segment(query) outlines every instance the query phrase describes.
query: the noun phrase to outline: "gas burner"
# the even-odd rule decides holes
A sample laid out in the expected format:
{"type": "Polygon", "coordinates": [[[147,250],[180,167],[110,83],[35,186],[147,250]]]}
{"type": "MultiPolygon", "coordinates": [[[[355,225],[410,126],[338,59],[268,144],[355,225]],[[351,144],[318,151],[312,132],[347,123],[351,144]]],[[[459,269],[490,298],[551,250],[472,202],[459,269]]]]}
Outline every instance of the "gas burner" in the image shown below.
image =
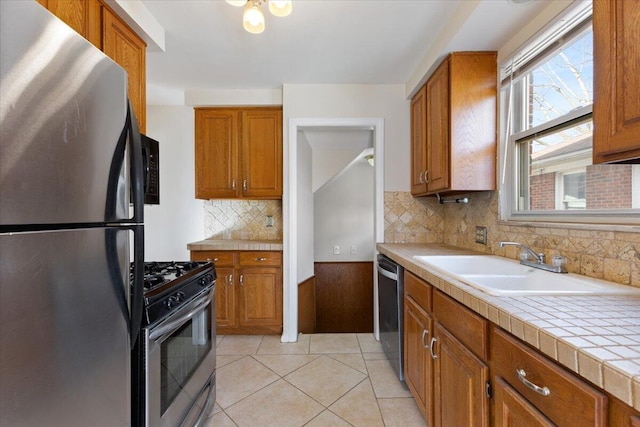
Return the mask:
{"type": "Polygon", "coordinates": [[[146,289],[150,289],[158,286],[164,283],[165,281],[165,277],[163,274],[151,273],[149,274],[145,274],[144,279],[144,288],[146,289]]]}
{"type": "MultiPolygon", "coordinates": [[[[144,323],[150,324],[165,316],[174,309],[189,301],[205,288],[214,284],[216,276],[215,268],[211,262],[203,261],[191,261],[177,262],[172,261],[168,262],[144,262],[144,302],[145,306],[144,323]]],[[[133,263],[130,272],[130,280],[133,281],[133,263]]]]}

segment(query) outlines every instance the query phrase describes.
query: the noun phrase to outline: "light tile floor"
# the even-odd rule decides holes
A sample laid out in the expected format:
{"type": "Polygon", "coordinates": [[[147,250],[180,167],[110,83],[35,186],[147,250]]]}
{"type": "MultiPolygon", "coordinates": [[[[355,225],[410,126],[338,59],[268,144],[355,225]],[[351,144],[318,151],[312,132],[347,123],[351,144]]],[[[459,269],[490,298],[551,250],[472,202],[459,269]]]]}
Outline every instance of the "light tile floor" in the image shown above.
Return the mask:
{"type": "Polygon", "coordinates": [[[382,351],[382,347],[371,334],[315,334],[300,335],[297,343],[280,343],[280,336],[217,336],[217,398],[215,407],[206,427],[222,427],[231,426],[264,427],[273,426],[284,427],[383,426],[422,427],[426,425],[409,391],[400,383],[382,351]]]}

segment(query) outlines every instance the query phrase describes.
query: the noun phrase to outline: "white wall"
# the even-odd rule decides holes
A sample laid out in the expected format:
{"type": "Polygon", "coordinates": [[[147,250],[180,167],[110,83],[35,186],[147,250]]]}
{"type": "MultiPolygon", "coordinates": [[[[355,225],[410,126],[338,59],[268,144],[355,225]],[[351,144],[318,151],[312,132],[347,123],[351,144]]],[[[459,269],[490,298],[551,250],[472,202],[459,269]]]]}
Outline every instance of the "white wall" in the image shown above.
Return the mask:
{"type": "Polygon", "coordinates": [[[312,161],[312,190],[315,192],[356,158],[360,154],[362,150],[313,150],[312,161]]]}
{"type": "Polygon", "coordinates": [[[145,260],[150,261],[177,260],[189,260],[189,255],[186,244],[205,238],[203,218],[204,210],[202,201],[195,199],[194,166],[194,112],[192,107],[182,106],[157,106],[147,105],[147,135],[159,141],[160,159],[160,205],[145,205],[145,260]]]}
{"type": "Polygon", "coordinates": [[[314,232],[315,262],[329,262],[346,261],[350,262],[374,260],[374,168],[370,166],[366,160],[362,158],[349,166],[337,179],[333,180],[314,194],[314,232]],[[340,246],[340,254],[333,254],[334,245],[340,246]],[[350,247],[356,245],[356,254],[351,254],[350,247]]]}
{"type": "Polygon", "coordinates": [[[410,165],[410,101],[405,98],[405,85],[308,85],[287,84],[283,85],[283,146],[288,147],[289,118],[383,118],[385,131],[385,180],[384,191],[410,191],[410,171],[406,168],[397,165],[410,165]]]}
{"type": "Polygon", "coordinates": [[[312,190],[312,150],[303,132],[298,132],[297,168],[298,172],[297,199],[296,198],[298,217],[298,237],[297,266],[298,276],[303,278],[300,282],[312,276],[314,273],[313,263],[307,263],[308,258],[314,260],[314,198],[312,190]]]}

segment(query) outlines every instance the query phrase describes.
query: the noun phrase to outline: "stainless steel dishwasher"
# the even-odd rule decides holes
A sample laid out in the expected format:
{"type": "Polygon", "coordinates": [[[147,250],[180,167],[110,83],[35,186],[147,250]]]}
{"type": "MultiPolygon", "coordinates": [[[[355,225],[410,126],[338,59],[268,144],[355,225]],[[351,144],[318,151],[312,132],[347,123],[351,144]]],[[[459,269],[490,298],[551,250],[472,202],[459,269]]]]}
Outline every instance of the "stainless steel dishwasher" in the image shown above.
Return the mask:
{"type": "Polygon", "coordinates": [[[377,260],[378,289],[379,326],[380,340],[385,354],[399,378],[404,384],[403,341],[403,302],[404,286],[403,282],[404,268],[385,256],[378,253],[377,260]]]}

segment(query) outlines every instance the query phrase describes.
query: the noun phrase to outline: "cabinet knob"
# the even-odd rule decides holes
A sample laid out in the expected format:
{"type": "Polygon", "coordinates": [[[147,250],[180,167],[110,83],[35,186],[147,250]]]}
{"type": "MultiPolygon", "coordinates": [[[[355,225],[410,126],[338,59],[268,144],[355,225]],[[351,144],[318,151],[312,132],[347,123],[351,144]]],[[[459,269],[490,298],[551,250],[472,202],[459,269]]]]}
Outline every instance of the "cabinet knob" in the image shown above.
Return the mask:
{"type": "Polygon", "coordinates": [[[254,261],[261,262],[267,261],[267,258],[265,257],[258,257],[254,259],[256,260],[254,261]]]}
{"type": "Polygon", "coordinates": [[[421,184],[425,183],[424,182],[423,178],[424,172],[420,172],[419,177],[419,183],[421,184]]]}
{"type": "Polygon", "coordinates": [[[239,279],[240,285],[243,285],[243,280],[244,278],[242,274],[241,274],[239,279]]]}
{"type": "Polygon", "coordinates": [[[233,178],[232,183],[231,187],[233,191],[234,190],[236,189],[236,180],[234,179],[233,178]]]}
{"type": "Polygon", "coordinates": [[[247,181],[245,178],[243,181],[243,189],[245,192],[248,188],[247,181]]]}
{"type": "Polygon", "coordinates": [[[429,183],[430,182],[429,177],[429,170],[426,170],[424,174],[425,179],[425,183],[429,183]]]}
{"type": "Polygon", "coordinates": [[[233,284],[233,275],[231,274],[230,273],[227,277],[227,284],[232,286],[233,284]]]}

